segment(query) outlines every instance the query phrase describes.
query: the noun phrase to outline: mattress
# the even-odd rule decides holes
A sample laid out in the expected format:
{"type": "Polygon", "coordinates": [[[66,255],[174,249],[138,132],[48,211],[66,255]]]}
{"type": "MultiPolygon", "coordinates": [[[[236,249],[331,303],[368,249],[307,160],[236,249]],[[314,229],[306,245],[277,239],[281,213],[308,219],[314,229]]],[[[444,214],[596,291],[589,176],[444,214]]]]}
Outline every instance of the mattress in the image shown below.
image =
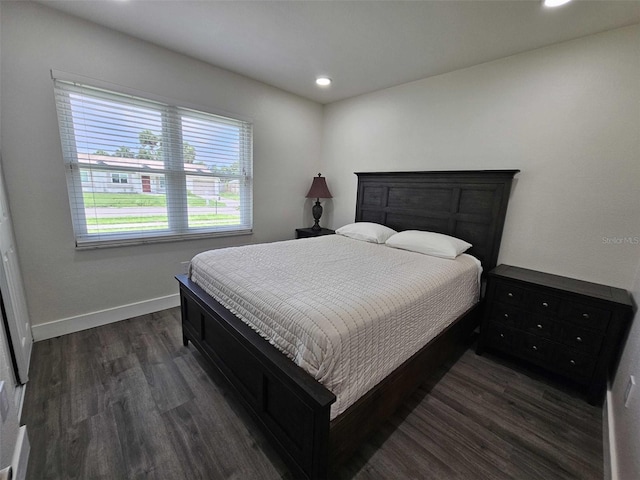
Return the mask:
{"type": "Polygon", "coordinates": [[[338,235],[211,250],[195,256],[191,263],[189,278],[336,395],[337,401],[332,405],[331,418],[335,418],[478,301],[480,262],[470,255],[461,255],[453,261],[352,239],[338,235]]]}

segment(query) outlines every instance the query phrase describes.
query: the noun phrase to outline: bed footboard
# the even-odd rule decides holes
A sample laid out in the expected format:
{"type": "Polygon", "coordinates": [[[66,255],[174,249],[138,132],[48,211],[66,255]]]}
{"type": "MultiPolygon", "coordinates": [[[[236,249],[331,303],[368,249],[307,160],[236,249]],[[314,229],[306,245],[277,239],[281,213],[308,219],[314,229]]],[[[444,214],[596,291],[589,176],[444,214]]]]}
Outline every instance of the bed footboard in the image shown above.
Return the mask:
{"type": "Polygon", "coordinates": [[[185,275],[177,276],[180,288],[183,340],[191,342],[226,379],[241,401],[268,438],[271,444],[283,458],[296,478],[302,477],[314,479],[326,478],[328,471],[328,455],[330,408],[336,399],[335,395],[313,379],[274,347],[262,339],[249,327],[212,298],[185,275]]]}

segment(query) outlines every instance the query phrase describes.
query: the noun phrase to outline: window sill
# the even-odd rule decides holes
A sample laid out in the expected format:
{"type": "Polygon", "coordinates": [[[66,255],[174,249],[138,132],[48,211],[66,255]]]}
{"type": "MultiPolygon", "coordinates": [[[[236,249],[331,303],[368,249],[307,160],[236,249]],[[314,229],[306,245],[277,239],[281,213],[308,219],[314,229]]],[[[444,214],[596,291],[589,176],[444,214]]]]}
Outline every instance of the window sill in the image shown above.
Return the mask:
{"type": "Polygon", "coordinates": [[[247,235],[253,235],[253,229],[247,229],[245,230],[240,230],[213,232],[207,232],[183,234],[168,234],[149,236],[142,238],[119,238],[96,240],[85,239],[76,241],[76,250],[88,250],[104,248],[112,248],[160,243],[164,243],[211,238],[247,235]]]}

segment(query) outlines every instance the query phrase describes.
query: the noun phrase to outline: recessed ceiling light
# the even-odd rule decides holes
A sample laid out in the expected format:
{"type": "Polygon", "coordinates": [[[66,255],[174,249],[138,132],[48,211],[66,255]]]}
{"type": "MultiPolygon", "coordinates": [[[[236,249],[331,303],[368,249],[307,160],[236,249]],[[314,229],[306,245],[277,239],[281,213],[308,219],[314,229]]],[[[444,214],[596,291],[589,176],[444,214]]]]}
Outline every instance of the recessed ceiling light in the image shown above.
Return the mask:
{"type": "Polygon", "coordinates": [[[547,7],[555,7],[563,5],[571,1],[572,0],[544,0],[544,5],[547,7]]]}
{"type": "Polygon", "coordinates": [[[330,78],[326,77],[318,77],[316,80],[316,84],[320,86],[329,86],[332,82],[332,80],[330,78]]]}

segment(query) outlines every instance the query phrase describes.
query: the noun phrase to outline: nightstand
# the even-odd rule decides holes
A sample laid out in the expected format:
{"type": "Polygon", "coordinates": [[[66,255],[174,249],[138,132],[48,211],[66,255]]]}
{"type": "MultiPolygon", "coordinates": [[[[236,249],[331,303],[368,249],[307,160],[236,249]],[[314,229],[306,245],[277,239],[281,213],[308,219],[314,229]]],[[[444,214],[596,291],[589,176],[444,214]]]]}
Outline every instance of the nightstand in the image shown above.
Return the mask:
{"type": "Polygon", "coordinates": [[[589,403],[596,404],[602,401],[608,375],[612,373],[621,348],[622,340],[629,326],[633,314],[631,297],[627,291],[616,288],[501,264],[488,274],[485,308],[477,350],[478,355],[485,349],[504,353],[570,380],[585,389],[589,403]]]}
{"type": "Polygon", "coordinates": [[[330,229],[325,228],[321,228],[321,230],[314,230],[311,228],[300,228],[296,230],[296,237],[297,239],[314,237],[326,235],[330,235],[335,233],[335,231],[330,229]]]}

